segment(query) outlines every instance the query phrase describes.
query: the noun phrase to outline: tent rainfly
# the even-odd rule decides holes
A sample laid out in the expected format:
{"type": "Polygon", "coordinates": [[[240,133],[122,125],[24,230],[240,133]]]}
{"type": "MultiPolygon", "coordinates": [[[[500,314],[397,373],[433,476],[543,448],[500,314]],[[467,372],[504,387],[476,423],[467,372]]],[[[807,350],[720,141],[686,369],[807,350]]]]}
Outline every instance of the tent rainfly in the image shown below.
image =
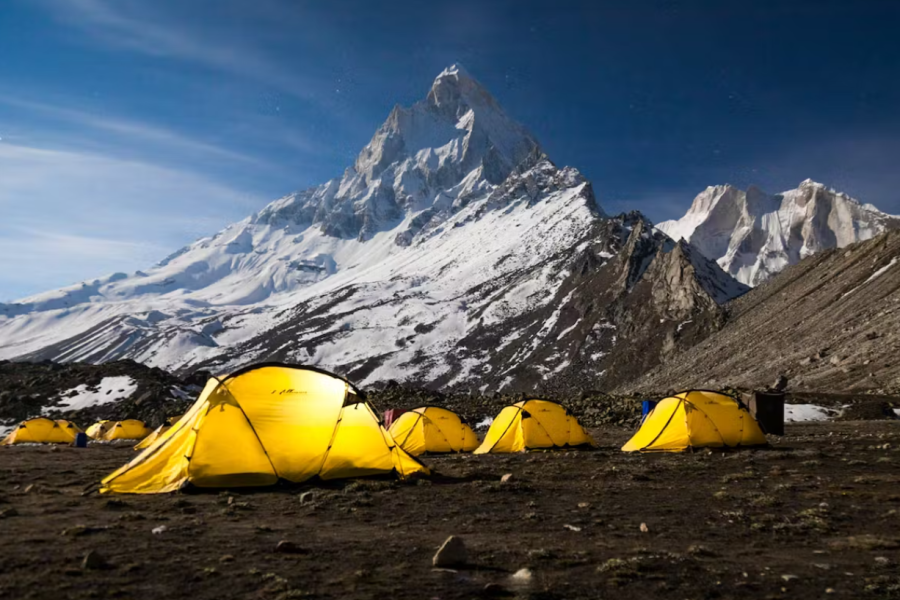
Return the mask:
{"type": "Polygon", "coordinates": [[[596,443],[566,408],[555,402],[537,399],[529,399],[503,408],[492,423],[482,443],[474,452],[475,454],[520,452],[532,449],[574,447],[597,447],[596,443]]]}
{"type": "Polygon", "coordinates": [[[265,486],[274,484],[278,481],[302,482],[313,478],[334,479],[390,473],[404,477],[417,473],[429,474],[428,469],[396,445],[360,392],[346,380],[311,367],[271,363],[250,366],[225,377],[211,378],[195,403],[181,419],[129,463],[105,478],[101,484],[101,492],[160,493],[175,491],[187,485],[203,488],[265,486]]]}
{"type": "Polygon", "coordinates": [[[426,406],[404,413],[392,423],[389,431],[398,445],[411,455],[416,456],[426,453],[470,452],[478,448],[479,442],[473,430],[456,414],[446,409],[434,406],[426,406]]]}
{"type": "Polygon", "coordinates": [[[677,452],[700,447],[729,447],[766,445],[767,441],[758,423],[744,406],[736,399],[720,392],[701,390],[689,390],[661,400],[647,416],[634,436],[622,447],[622,451],[665,452],[677,452]]]}
{"type": "Polygon", "coordinates": [[[175,423],[181,418],[179,417],[174,417],[167,419],[167,422],[157,428],[141,440],[138,444],[134,446],[134,450],[142,450],[148,447],[175,423]]]}
{"type": "Polygon", "coordinates": [[[10,445],[24,443],[61,443],[70,444],[74,442],[76,433],[80,430],[73,424],[65,420],[56,421],[42,417],[22,421],[0,444],[1,445],[10,445]]]}

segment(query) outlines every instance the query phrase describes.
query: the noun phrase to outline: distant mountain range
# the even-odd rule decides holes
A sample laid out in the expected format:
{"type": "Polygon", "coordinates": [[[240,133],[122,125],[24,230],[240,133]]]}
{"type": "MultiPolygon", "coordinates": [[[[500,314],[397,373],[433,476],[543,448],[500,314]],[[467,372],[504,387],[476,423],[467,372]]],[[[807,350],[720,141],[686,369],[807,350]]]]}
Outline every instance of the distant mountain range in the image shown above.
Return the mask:
{"type": "Polygon", "coordinates": [[[882,232],[900,227],[900,217],[885,214],[870,204],[861,204],[856,200],[816,182],[806,180],[796,189],[771,196],[753,186],[744,192],[729,185],[710,187],[696,197],[686,215],[679,220],[662,222],[657,227],[672,238],[686,240],[742,283],[753,286],[763,282],[786,267],[825,249],[844,246],[869,239],[882,232]]]}
{"type": "Polygon", "coordinates": [[[366,386],[397,380],[428,386],[486,390],[603,389],[627,382],[708,337],[726,322],[724,304],[789,264],[822,249],[865,239],[898,224],[895,219],[812,182],[778,196],[717,186],[699,195],[685,218],[654,227],[640,212],[608,216],[597,202],[591,185],[576,169],[554,165],[531,134],[505,113],[489,92],[457,65],[438,74],[424,101],[393,111],[342,177],[280,199],[247,218],[178,251],[145,272],[115,274],[0,306],[0,358],[100,362],[124,358],[183,372],[199,368],[225,371],[253,361],[279,360],[312,364],[339,372],[366,386]]]}

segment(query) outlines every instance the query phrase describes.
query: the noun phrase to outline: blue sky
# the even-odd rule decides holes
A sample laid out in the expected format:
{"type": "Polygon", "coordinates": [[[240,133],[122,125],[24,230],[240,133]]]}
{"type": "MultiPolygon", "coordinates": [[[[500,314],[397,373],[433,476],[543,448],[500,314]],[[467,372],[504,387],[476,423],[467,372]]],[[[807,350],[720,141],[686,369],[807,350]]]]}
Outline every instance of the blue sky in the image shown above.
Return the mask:
{"type": "Polygon", "coordinates": [[[399,2],[258,0],[4,0],[0,12],[0,302],[109,273],[147,267],[184,244],[254,212],[277,196],[339,176],[396,103],[408,105],[424,96],[433,78],[450,63],[460,62],[494,94],[509,113],[531,129],[557,164],[579,167],[590,179],[609,213],[638,208],[657,221],[682,215],[695,194],[711,183],[756,184],[771,192],[792,188],[809,176],[896,214],[900,212],[900,68],[899,3],[890,1],[766,0],[540,2],[520,1],[399,2]]]}

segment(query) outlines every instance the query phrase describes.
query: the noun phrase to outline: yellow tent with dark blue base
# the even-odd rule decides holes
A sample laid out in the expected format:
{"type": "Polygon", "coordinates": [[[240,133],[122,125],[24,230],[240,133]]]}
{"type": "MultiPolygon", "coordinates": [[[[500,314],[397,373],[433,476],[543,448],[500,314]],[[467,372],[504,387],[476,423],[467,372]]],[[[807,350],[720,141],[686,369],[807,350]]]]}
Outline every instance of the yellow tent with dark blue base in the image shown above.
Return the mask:
{"type": "Polygon", "coordinates": [[[537,399],[530,399],[504,408],[494,420],[483,442],[474,452],[475,454],[520,452],[533,449],[573,447],[597,447],[596,443],[566,408],[555,402],[537,399]]]}
{"type": "Polygon", "coordinates": [[[701,390],[690,390],[661,400],[647,416],[636,434],[622,447],[622,451],[667,452],[677,452],[700,447],[729,447],[766,445],[767,441],[758,423],[744,406],[736,399],[720,392],[701,390]]]}
{"type": "Polygon", "coordinates": [[[479,441],[474,431],[454,412],[435,406],[426,406],[404,413],[392,423],[389,431],[398,445],[413,456],[429,453],[471,452],[479,446],[479,441]]]}
{"type": "Polygon", "coordinates": [[[202,488],[258,486],[272,485],[280,479],[292,482],[302,482],[313,478],[332,479],[391,473],[404,477],[417,473],[428,474],[428,469],[396,445],[360,392],[346,380],[316,368],[279,364],[265,364],[248,367],[223,378],[211,378],[196,402],[182,418],[129,463],[105,478],[101,484],[101,492],[158,493],[174,491],[188,484],[202,488]]]}

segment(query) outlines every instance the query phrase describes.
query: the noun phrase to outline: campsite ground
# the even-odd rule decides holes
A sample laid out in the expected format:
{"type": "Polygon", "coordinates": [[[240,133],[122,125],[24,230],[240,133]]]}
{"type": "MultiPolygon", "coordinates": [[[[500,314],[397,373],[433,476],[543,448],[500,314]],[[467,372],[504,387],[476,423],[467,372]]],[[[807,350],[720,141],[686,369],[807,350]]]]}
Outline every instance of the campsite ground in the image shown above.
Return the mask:
{"type": "Polygon", "coordinates": [[[624,428],[593,431],[603,447],[598,451],[425,458],[444,478],[408,483],[372,480],[272,491],[153,496],[81,496],[82,489],[130,458],[131,448],[98,446],[88,448],[0,447],[0,596],[11,598],[108,598],[459,598],[517,596],[525,598],[823,598],[900,597],[900,421],[793,424],[771,450],[632,456],[617,450],[629,434],[624,428]],[[468,545],[472,566],[454,571],[431,569],[431,557],[450,534],[461,536],[468,545]],[[110,563],[105,569],[82,569],[82,558],[94,549],[110,563]],[[292,552],[275,551],[280,540],[293,542],[292,552]],[[310,490],[313,498],[301,503],[300,493],[310,490]],[[512,574],[529,568],[531,579],[512,574]],[[504,473],[513,473],[509,483],[499,482],[504,473]]]}

